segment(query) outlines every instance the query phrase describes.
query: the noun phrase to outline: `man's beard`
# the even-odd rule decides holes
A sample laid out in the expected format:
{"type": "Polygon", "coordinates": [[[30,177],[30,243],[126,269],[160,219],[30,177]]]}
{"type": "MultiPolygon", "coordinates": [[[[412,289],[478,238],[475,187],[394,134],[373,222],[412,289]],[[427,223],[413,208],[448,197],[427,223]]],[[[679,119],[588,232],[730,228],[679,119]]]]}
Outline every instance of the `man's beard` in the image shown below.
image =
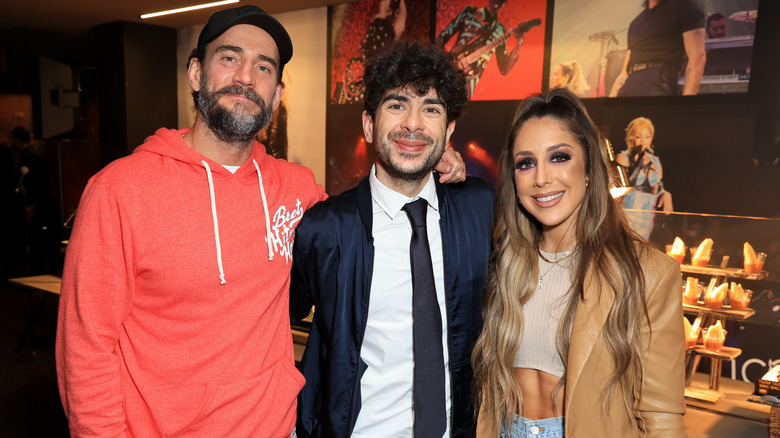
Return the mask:
{"type": "Polygon", "coordinates": [[[266,105],[263,99],[251,89],[236,85],[227,86],[219,90],[212,92],[207,89],[204,76],[201,76],[201,88],[197,97],[197,108],[209,129],[222,141],[226,143],[246,145],[252,142],[259,131],[269,124],[273,111],[270,105],[266,105]],[[259,113],[254,115],[241,105],[231,110],[219,104],[219,98],[226,94],[234,94],[243,95],[259,106],[259,113]]]}
{"type": "MultiPolygon", "coordinates": [[[[384,138],[383,134],[379,132],[375,132],[374,144],[376,145],[376,154],[379,162],[388,174],[397,179],[409,182],[413,182],[420,181],[431,172],[435,165],[439,162],[444,151],[444,147],[443,140],[436,141],[434,138],[424,134],[399,131],[393,131],[384,138]],[[415,167],[405,166],[400,163],[394,162],[393,157],[393,150],[390,145],[392,141],[402,139],[409,141],[422,141],[428,144],[426,148],[429,155],[422,164],[420,164],[415,167]]],[[[401,151],[398,153],[403,157],[412,155],[401,151]]]]}

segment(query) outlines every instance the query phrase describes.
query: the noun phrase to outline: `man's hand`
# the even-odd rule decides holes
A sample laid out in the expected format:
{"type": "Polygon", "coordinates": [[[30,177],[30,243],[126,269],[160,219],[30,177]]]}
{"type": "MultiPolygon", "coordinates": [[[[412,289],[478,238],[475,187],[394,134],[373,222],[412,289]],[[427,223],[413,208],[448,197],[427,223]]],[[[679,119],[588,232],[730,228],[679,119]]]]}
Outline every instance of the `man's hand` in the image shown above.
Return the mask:
{"type": "Polygon", "coordinates": [[[465,164],[462,159],[461,154],[450,147],[447,146],[440,160],[434,168],[434,170],[440,174],[439,183],[456,183],[464,181],[466,177],[466,173],[465,164]]]}
{"type": "Polygon", "coordinates": [[[609,93],[609,97],[617,97],[618,92],[625,82],[628,77],[628,72],[627,72],[629,60],[630,60],[631,51],[627,49],[621,72],[614,82],[612,87],[609,93]]]}

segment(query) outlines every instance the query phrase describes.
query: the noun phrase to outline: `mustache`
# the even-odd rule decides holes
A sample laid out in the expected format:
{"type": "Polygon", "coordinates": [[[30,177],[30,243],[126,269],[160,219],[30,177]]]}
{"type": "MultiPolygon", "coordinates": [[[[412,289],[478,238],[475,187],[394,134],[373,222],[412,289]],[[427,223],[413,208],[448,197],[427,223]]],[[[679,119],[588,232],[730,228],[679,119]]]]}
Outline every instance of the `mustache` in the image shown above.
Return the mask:
{"type": "Polygon", "coordinates": [[[243,87],[239,85],[231,85],[222,88],[214,93],[215,98],[216,97],[227,94],[243,95],[261,107],[265,106],[264,100],[251,89],[247,87],[243,87]]]}
{"type": "Polygon", "coordinates": [[[428,144],[434,144],[434,139],[426,134],[420,133],[413,133],[402,131],[394,131],[388,134],[388,139],[391,140],[422,141],[428,144]]]}

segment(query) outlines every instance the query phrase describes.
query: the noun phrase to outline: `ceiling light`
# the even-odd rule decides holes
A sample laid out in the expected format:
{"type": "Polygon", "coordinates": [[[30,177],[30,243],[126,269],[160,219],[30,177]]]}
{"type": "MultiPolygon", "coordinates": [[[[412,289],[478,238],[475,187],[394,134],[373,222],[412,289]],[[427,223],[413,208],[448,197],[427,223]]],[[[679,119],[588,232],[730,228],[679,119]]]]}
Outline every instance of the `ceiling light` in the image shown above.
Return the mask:
{"type": "Polygon", "coordinates": [[[234,3],[236,3],[240,0],[224,0],[220,1],[197,5],[163,11],[140,15],[140,18],[143,19],[151,18],[166,15],[184,12],[201,9],[219,6],[234,3]]]}

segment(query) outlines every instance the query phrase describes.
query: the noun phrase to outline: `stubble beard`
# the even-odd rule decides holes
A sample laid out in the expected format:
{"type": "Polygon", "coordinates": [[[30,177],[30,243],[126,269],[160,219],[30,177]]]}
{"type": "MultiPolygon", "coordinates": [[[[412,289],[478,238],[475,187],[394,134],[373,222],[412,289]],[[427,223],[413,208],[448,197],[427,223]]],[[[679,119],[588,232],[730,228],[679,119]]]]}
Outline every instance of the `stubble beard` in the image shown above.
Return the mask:
{"type": "MultiPolygon", "coordinates": [[[[422,180],[431,172],[435,165],[439,162],[444,151],[444,143],[443,139],[436,139],[424,134],[395,131],[385,136],[379,132],[375,133],[374,140],[376,147],[376,152],[377,160],[390,177],[403,182],[418,182],[422,180]],[[414,167],[396,162],[393,155],[392,141],[399,139],[410,141],[422,141],[428,143],[428,157],[420,164],[414,167]]],[[[400,151],[398,153],[401,158],[414,158],[419,154],[411,154],[400,151]]]]}
{"type": "Polygon", "coordinates": [[[216,91],[211,91],[207,88],[205,75],[201,73],[201,87],[196,100],[198,111],[203,118],[206,125],[217,138],[223,142],[241,147],[245,147],[252,144],[258,132],[269,124],[273,111],[270,105],[266,105],[264,99],[256,94],[252,89],[236,85],[230,85],[216,91]],[[232,110],[219,103],[219,98],[226,94],[236,94],[244,96],[259,106],[259,112],[252,115],[244,105],[236,104],[232,110]]]}

